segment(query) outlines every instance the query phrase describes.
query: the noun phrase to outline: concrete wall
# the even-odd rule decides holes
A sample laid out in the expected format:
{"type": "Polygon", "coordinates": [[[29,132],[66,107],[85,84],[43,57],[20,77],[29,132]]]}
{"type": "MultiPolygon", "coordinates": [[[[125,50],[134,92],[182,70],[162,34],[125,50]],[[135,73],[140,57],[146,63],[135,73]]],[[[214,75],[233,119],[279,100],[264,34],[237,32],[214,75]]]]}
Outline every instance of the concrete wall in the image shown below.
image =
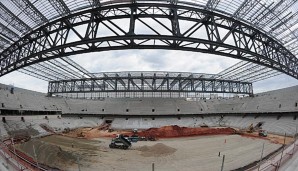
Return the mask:
{"type": "Polygon", "coordinates": [[[141,129],[158,128],[163,126],[172,125],[177,125],[181,127],[199,127],[203,126],[216,127],[230,127],[242,129],[244,128],[248,128],[251,124],[255,125],[261,122],[263,123],[262,128],[270,133],[281,135],[287,134],[292,136],[296,133],[296,129],[298,126],[298,119],[294,120],[294,115],[284,115],[279,118],[278,115],[264,115],[256,117],[256,115],[248,115],[244,117],[240,115],[229,115],[222,117],[218,115],[209,115],[202,117],[198,115],[194,116],[173,117],[175,116],[168,117],[162,116],[164,117],[126,117],[128,118],[120,117],[115,117],[111,125],[113,129],[141,129]]]}
{"type": "Polygon", "coordinates": [[[167,115],[192,114],[227,113],[261,113],[282,112],[280,113],[289,112],[298,112],[298,86],[257,94],[253,97],[238,98],[238,97],[227,99],[213,99],[194,101],[188,101],[182,98],[178,99],[164,98],[126,98],[98,100],[91,100],[69,99],[64,100],[66,101],[69,110],[63,113],[90,114],[107,114],[130,115],[167,115]]]}

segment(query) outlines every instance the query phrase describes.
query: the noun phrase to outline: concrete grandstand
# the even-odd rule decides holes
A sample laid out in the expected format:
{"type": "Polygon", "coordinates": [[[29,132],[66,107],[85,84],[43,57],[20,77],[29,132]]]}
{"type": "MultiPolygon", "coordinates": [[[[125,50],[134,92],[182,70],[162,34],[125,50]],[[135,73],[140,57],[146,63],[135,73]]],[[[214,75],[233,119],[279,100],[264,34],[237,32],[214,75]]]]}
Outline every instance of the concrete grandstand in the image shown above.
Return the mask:
{"type": "MultiPolygon", "coordinates": [[[[135,128],[142,129],[147,129],[153,127],[160,127],[168,125],[176,125],[190,127],[199,127],[205,124],[209,126],[229,126],[239,128],[247,127],[251,123],[265,122],[263,126],[269,131],[273,133],[295,135],[297,113],[298,109],[298,86],[257,94],[253,97],[237,97],[225,99],[208,99],[195,101],[184,98],[108,98],[99,100],[77,99],[54,97],[46,97],[46,94],[26,90],[18,88],[14,88],[14,94],[10,92],[9,86],[1,85],[1,97],[0,102],[4,105],[0,108],[2,116],[8,123],[12,121],[19,123],[25,128],[24,123],[28,122],[28,124],[34,122],[34,119],[47,123],[53,120],[62,121],[59,117],[67,118],[64,124],[58,123],[55,127],[65,125],[72,116],[88,118],[91,117],[100,118],[97,122],[91,123],[90,121],[89,126],[101,124],[105,118],[113,119],[112,128],[124,128],[131,129],[135,128]],[[49,120],[46,120],[44,116],[47,116],[49,120]],[[25,121],[20,120],[22,116],[25,121]]],[[[86,121],[78,119],[77,125],[73,121],[71,125],[74,128],[86,121]]],[[[5,133],[5,129],[0,129],[5,133]]],[[[65,127],[69,127],[67,123],[65,127]]]]}
{"type": "Polygon", "coordinates": [[[16,88],[15,87],[12,94],[10,87],[5,85],[1,85],[1,97],[0,102],[3,104],[1,108],[2,123],[0,124],[1,136],[4,139],[12,136],[23,135],[28,135],[32,137],[46,136],[52,134],[50,130],[54,132],[61,132],[67,129],[73,129],[85,127],[96,127],[106,122],[111,123],[111,129],[118,130],[130,130],[134,129],[145,130],[151,128],[159,128],[164,126],[175,125],[182,127],[229,127],[241,129],[247,128],[251,124],[257,125],[258,123],[262,123],[262,128],[272,134],[292,136],[296,135],[298,122],[296,118],[298,113],[298,86],[257,94],[252,97],[238,97],[223,99],[207,99],[194,101],[184,98],[109,98],[97,100],[85,99],[77,99],[57,97],[46,97],[47,94],[16,88]]]}

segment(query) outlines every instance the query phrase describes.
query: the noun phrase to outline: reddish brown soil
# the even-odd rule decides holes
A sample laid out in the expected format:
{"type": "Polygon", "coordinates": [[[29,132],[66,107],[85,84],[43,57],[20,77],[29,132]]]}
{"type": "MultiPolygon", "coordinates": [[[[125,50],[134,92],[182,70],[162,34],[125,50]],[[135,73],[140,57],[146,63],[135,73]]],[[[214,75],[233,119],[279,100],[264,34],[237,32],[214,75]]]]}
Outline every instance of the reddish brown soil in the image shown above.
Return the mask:
{"type": "MultiPolygon", "coordinates": [[[[144,137],[166,138],[192,136],[203,135],[215,135],[224,134],[228,135],[236,133],[235,132],[235,130],[231,128],[196,128],[180,127],[176,125],[172,125],[174,126],[166,126],[159,128],[151,128],[147,130],[139,131],[138,134],[139,136],[144,137]]],[[[114,137],[118,134],[124,134],[130,136],[133,134],[132,131],[127,131],[121,130],[109,132],[107,130],[103,130],[96,128],[82,128],[80,129],[73,130],[68,133],[63,135],[65,135],[71,137],[77,137],[89,139],[103,137],[114,137]]]]}
{"type": "MultiPolygon", "coordinates": [[[[228,135],[236,133],[244,137],[256,139],[264,139],[269,140],[273,143],[280,144],[284,144],[284,137],[276,135],[270,134],[266,137],[260,137],[257,132],[252,133],[240,132],[236,129],[230,128],[214,128],[202,127],[196,128],[180,127],[176,125],[171,126],[166,126],[159,128],[152,128],[138,132],[139,137],[149,137],[162,138],[185,137],[189,136],[212,135],[223,135],[221,134],[228,135]]],[[[122,134],[130,136],[133,134],[132,131],[124,130],[120,130],[114,131],[116,130],[110,132],[106,129],[103,130],[101,126],[94,128],[81,128],[73,130],[68,133],[62,135],[77,138],[83,138],[90,139],[102,137],[116,137],[117,134],[122,134]]],[[[292,142],[294,138],[288,137],[286,139],[286,145],[292,142]]]]}
{"type": "Polygon", "coordinates": [[[139,136],[143,136],[146,137],[150,136],[158,138],[163,138],[182,137],[188,136],[207,135],[216,135],[223,134],[227,135],[234,134],[235,132],[235,130],[231,128],[196,128],[180,127],[176,125],[172,125],[174,126],[166,126],[159,128],[151,128],[147,130],[140,132],[139,131],[139,136]]]}

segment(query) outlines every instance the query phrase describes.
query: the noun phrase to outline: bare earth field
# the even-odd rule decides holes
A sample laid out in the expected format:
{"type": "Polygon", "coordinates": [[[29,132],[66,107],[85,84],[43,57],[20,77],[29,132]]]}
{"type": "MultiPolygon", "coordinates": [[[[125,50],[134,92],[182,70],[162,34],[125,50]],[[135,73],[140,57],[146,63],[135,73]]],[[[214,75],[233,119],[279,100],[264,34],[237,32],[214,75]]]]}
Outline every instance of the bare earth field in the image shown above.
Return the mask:
{"type": "MultiPolygon", "coordinates": [[[[225,161],[224,170],[233,170],[249,164],[260,159],[262,145],[265,143],[264,155],[267,155],[278,149],[281,145],[267,140],[236,135],[225,135],[197,136],[178,138],[159,139],[158,141],[141,141],[132,144],[131,148],[127,150],[111,149],[108,146],[112,138],[95,138],[91,140],[61,136],[62,135],[53,135],[36,140],[43,144],[51,146],[47,151],[37,148],[36,152],[39,162],[46,161],[48,165],[55,166],[63,170],[71,171],[73,170],[77,171],[79,166],[82,171],[104,170],[107,171],[151,171],[152,163],[155,163],[155,170],[170,171],[194,171],[216,171],[220,170],[223,154],[225,154],[225,161]],[[55,151],[51,145],[60,146],[55,151]],[[46,157],[51,154],[51,159],[46,157]],[[55,155],[50,153],[54,151],[55,155]],[[220,151],[221,156],[218,156],[220,151]]],[[[18,149],[29,154],[31,140],[25,144],[18,145],[18,149]]]]}

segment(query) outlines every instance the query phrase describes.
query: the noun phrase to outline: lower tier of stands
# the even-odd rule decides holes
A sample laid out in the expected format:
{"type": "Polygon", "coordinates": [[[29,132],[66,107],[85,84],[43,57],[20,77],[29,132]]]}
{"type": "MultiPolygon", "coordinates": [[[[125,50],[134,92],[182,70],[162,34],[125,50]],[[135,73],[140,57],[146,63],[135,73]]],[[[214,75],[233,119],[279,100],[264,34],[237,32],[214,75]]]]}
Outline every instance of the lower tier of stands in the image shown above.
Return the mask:
{"type": "Polygon", "coordinates": [[[208,115],[174,116],[144,116],[137,117],[119,116],[115,117],[109,116],[110,117],[100,116],[83,116],[51,115],[17,116],[2,116],[2,120],[0,123],[0,128],[1,136],[16,136],[20,134],[33,136],[40,136],[49,134],[51,132],[60,132],[66,129],[73,129],[83,127],[96,127],[106,122],[111,124],[111,128],[116,130],[119,129],[141,129],[158,128],[163,126],[176,125],[183,127],[229,127],[242,129],[247,128],[252,124],[255,125],[259,124],[262,128],[270,133],[282,135],[286,134],[290,136],[295,135],[297,131],[298,121],[296,118],[295,114],[255,114],[240,115],[232,114],[230,115],[208,115]]]}
{"type": "Polygon", "coordinates": [[[191,117],[187,116],[181,117],[132,117],[114,118],[112,125],[112,129],[146,129],[155,127],[160,127],[170,125],[177,125],[181,127],[206,127],[204,126],[213,127],[230,127],[242,129],[248,128],[251,124],[256,125],[260,123],[262,128],[270,133],[282,135],[286,134],[291,136],[296,133],[298,124],[298,120],[295,120],[295,115],[286,115],[282,116],[278,115],[242,115],[225,115],[227,116],[219,115],[195,115],[191,117]]]}

